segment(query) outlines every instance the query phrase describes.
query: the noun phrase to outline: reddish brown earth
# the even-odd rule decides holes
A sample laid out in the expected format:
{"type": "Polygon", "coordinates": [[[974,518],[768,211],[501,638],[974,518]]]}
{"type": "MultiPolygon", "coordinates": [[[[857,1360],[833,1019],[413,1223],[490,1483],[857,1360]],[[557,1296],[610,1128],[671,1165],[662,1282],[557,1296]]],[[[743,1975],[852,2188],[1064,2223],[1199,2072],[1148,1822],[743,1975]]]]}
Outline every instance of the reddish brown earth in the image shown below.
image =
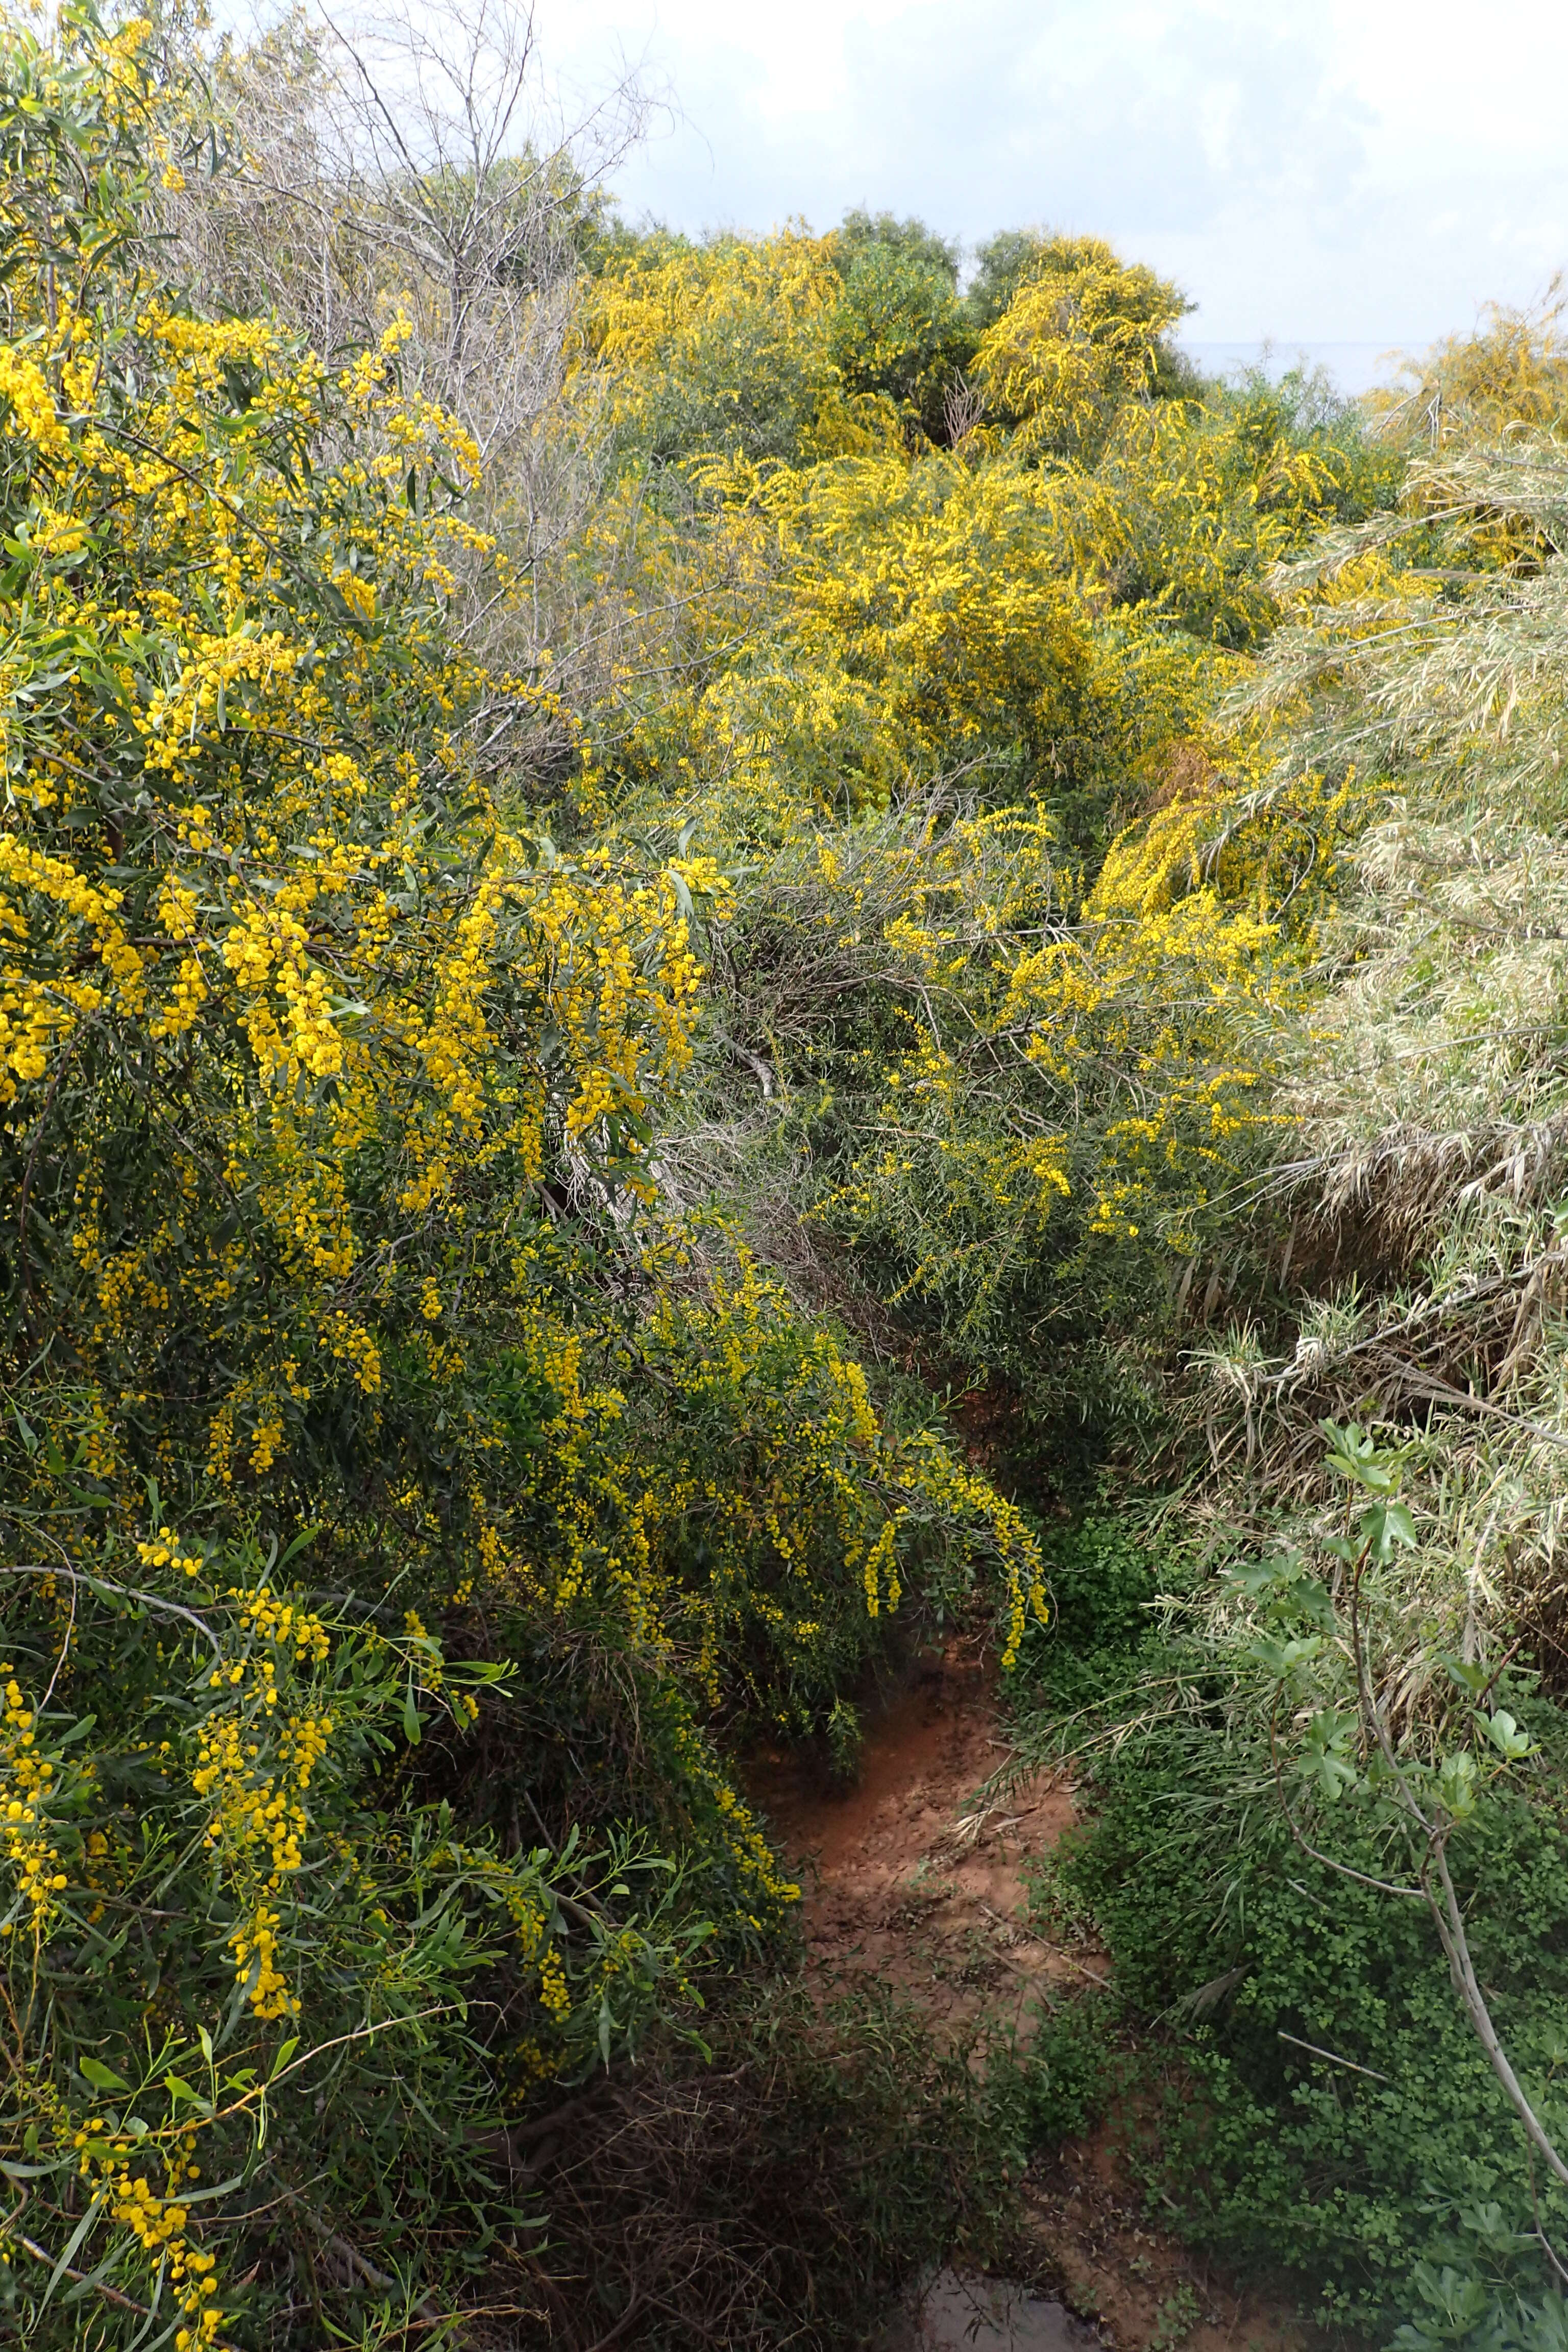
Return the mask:
{"type": "MultiPolygon", "coordinates": [[[[986,1785],[1005,1779],[1009,1748],[999,1728],[994,1673],[972,1646],[957,1637],[918,1661],[910,1685],[868,1724],[858,1784],[837,1791],[805,1761],[771,1754],[754,1759],[750,1787],[801,1883],[808,1967],[829,1975],[869,1972],[921,2002],[940,2030],[975,2042],[977,2064],[997,2032],[1027,2038],[1042,2010],[1110,1971],[1106,1955],[1063,1919],[1029,1917],[1026,1876],[1076,1818],[1073,1792],[1061,1775],[1043,1774],[998,1797],[986,1785]]],[[[1033,2169],[1025,2188],[1027,2226],[1017,2283],[936,2278],[925,2307],[898,2316],[886,2352],[935,2352],[963,2344],[977,2352],[1024,2352],[1026,2346],[1087,2341],[1129,2352],[1303,2352],[1314,2338],[1277,2303],[1229,2290],[1206,2266],[1151,2223],[1144,2197],[1130,2179],[1114,2116],[1089,2142],[1068,2144],[1033,2169]],[[1071,2335],[1068,2314],[1092,2324],[1092,2335],[1071,2335]]]]}
{"type": "Polygon", "coordinates": [[[957,1640],[919,1661],[911,1685],[869,1726],[857,1785],[835,1791],[805,1760],[764,1756],[752,1769],[752,1789],[800,1883],[809,1964],[828,1972],[867,1970],[920,1999],[936,2021],[953,2030],[971,2029],[982,2016],[1001,2027],[1026,2030],[1039,2001],[1084,1976],[1085,1961],[1033,1936],[1025,1923],[1024,1869],[1051,1845],[1074,1817],[1071,1790],[1048,1775],[1028,1783],[1002,1801],[980,1798],[1008,1751],[997,1732],[992,1674],[957,1640]]]}

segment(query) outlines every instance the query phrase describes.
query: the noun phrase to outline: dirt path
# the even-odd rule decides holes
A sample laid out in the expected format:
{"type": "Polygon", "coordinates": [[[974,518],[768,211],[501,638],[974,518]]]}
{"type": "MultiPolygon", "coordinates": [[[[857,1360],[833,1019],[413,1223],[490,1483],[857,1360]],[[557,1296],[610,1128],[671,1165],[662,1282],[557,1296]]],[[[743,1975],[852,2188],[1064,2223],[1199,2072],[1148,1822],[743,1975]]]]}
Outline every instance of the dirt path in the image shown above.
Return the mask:
{"type": "Polygon", "coordinates": [[[1006,1753],[997,1734],[993,1675],[955,1641],[920,1661],[909,1688],[870,1726],[856,1786],[836,1792],[801,1759],[763,1758],[751,1783],[802,1883],[809,1963],[832,1971],[865,1969],[920,1999],[936,2021],[957,2031],[984,2019],[1023,2031],[1043,1992],[1081,1979],[1082,1964],[1029,1933],[1025,1873],[1074,1818],[1071,1792],[1047,1775],[1000,1804],[980,1809],[973,1801],[1006,1753]]]}
{"type": "MultiPolygon", "coordinates": [[[[754,1760],[750,1787],[802,1882],[808,1967],[840,1975],[865,1969],[919,2000],[941,2030],[964,2036],[1030,2032],[1040,2011],[1109,1972],[1107,1958],[1063,1916],[1030,1917],[1027,1880],[1076,1816],[1071,1789],[1051,1773],[1023,1784],[1002,1803],[980,1803],[979,1792],[1007,1754],[998,1727],[994,1675],[960,1639],[920,1659],[907,1689],[868,1726],[858,1785],[837,1792],[801,1760],[765,1755],[754,1760]]],[[[1026,2352],[1025,2347],[1094,2344],[1127,2352],[1303,2352],[1310,2335],[1266,2300],[1231,2294],[1173,2240],[1153,2229],[1118,2152],[1114,2121],[1088,2142],[1068,2144],[1032,2169],[1026,2186],[1028,2251],[1026,2284],[937,2277],[923,2310],[899,2322],[887,2352],[935,2352],[962,2345],[977,2352],[1026,2352]]]]}

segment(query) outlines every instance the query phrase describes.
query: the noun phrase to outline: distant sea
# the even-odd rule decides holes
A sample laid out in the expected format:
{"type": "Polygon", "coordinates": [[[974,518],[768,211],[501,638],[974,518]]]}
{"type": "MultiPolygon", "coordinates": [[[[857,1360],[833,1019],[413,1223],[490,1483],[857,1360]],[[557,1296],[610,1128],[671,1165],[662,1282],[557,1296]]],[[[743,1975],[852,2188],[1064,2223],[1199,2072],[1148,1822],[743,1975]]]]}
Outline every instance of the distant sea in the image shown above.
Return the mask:
{"type": "Polygon", "coordinates": [[[1392,378],[1397,369],[1401,345],[1357,341],[1303,342],[1281,336],[1266,342],[1226,342],[1182,338],[1182,346],[1205,373],[1225,375],[1232,372],[1261,365],[1270,376],[1278,376],[1304,361],[1310,366],[1323,366],[1344,395],[1352,397],[1392,378]]]}

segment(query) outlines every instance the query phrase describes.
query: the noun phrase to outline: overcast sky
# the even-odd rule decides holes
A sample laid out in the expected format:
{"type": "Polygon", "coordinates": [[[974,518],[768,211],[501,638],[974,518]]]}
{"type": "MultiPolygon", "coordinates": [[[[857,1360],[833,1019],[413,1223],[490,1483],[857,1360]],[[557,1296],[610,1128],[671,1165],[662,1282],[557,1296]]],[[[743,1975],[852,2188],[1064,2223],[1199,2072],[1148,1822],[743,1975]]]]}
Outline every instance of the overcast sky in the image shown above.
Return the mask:
{"type": "Polygon", "coordinates": [[[1212,341],[1417,344],[1471,323],[1485,300],[1528,301],[1568,257],[1568,5],[1537,0],[541,0],[539,24],[548,61],[584,88],[601,82],[617,51],[667,84],[679,108],[618,176],[626,208],[684,228],[764,228],[795,214],[826,227],[855,204],[920,215],[942,232],[973,242],[997,227],[1035,223],[1101,234],[1175,278],[1199,307],[1188,332],[1212,341]]]}

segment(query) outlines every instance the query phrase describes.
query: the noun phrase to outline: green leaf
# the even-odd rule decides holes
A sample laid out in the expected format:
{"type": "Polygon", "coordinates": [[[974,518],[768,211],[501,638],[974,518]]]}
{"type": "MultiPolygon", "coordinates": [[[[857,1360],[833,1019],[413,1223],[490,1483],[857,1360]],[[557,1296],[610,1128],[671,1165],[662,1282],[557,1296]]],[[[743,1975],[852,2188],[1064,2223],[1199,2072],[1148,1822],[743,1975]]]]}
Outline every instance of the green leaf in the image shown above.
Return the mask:
{"type": "Polygon", "coordinates": [[[1415,1547],[1416,1540],[1414,1520],[1407,1506],[1395,1500],[1374,1505],[1363,1514],[1359,1525],[1363,1547],[1375,1562],[1385,1564],[1392,1557],[1396,1545],[1415,1547]]]}
{"type": "Polygon", "coordinates": [[[320,1531],[320,1526],[313,1524],[300,1530],[289,1542],[277,1564],[279,1570],[287,1567],[291,1560],[313,1540],[320,1531]]]}
{"type": "Polygon", "coordinates": [[[1447,1655],[1443,1662],[1451,1678],[1458,1687],[1468,1692],[1472,1697],[1479,1698],[1490,1678],[1490,1671],[1483,1664],[1447,1655]]]}
{"type": "Polygon", "coordinates": [[[1443,1758],[1436,1774],[1436,1790],[1440,1802],[1456,1820],[1467,1818],[1475,1811],[1479,1775],[1475,1757],[1465,1750],[1443,1758]]]}
{"type": "Polygon", "coordinates": [[[1290,1640],[1282,1643],[1266,1638],[1252,1643],[1247,1655],[1273,1679],[1282,1681],[1289,1677],[1298,1667],[1310,1663],[1321,1654],[1323,1644],[1321,1637],[1314,1635],[1290,1640]]]}
{"type": "Polygon", "coordinates": [[[100,2090],[127,2094],[132,2086],[110,2068],[92,2057],[82,2057],[78,2061],[79,2072],[89,2084],[100,2090]]]}
{"type": "Polygon", "coordinates": [[[1305,1736],[1300,1761],[1303,1775],[1326,1802],[1336,1803],[1361,1778],[1352,1751],[1355,1727],[1354,1720],[1325,1709],[1314,1716],[1305,1736]]]}
{"type": "Polygon", "coordinates": [[[290,2037],[281,2044],[276,2055],[268,2079],[269,2083],[275,2081],[289,2063],[299,2045],[299,2037],[290,2037]]]}
{"type": "Polygon", "coordinates": [[[405,1736],[410,1745],[415,1746],[420,1743],[422,1734],[419,1717],[415,1703],[414,1686],[411,1682],[406,1691],[403,1713],[403,1721],[405,1736]]]}
{"type": "Polygon", "coordinates": [[[1320,1632],[1328,1634],[1333,1632],[1337,1621],[1333,1601],[1326,1587],[1316,1579],[1302,1577],[1293,1584],[1289,1598],[1297,1613],[1320,1632]]]}
{"type": "Polygon", "coordinates": [[[47,2305],[77,2252],[98,2219],[102,2201],[101,2196],[92,2200],[56,2263],[39,2305],[40,2310],[47,2305]]]}
{"type": "Polygon", "coordinates": [[[1375,1493],[1393,1493],[1398,1485],[1401,1455],[1397,1450],[1379,1446],[1375,1439],[1357,1423],[1341,1425],[1326,1419],[1318,1424],[1330,1444],[1326,1462],[1342,1477],[1375,1493]]]}
{"type": "Polygon", "coordinates": [[[1534,1744],[1528,1735],[1521,1731],[1514,1717],[1506,1711],[1500,1710],[1489,1716],[1477,1714],[1477,1722],[1498,1752],[1510,1761],[1521,1760],[1532,1752],[1534,1744]]]}

